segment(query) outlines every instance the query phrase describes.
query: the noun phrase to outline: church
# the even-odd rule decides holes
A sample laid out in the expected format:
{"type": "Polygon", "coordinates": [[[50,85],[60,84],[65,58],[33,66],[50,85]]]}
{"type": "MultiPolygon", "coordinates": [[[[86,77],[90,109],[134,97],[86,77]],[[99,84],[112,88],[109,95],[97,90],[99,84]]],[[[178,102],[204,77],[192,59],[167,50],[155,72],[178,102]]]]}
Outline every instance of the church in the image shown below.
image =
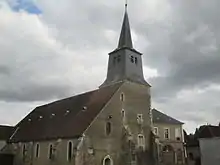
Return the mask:
{"type": "Polygon", "coordinates": [[[121,31],[117,48],[109,53],[107,76],[104,82],[100,85],[98,89],[60,100],[37,107],[15,126],[13,134],[10,136],[9,143],[5,149],[5,152],[11,152],[14,156],[14,165],[123,165],[151,165],[155,164],[156,154],[155,137],[152,131],[151,97],[150,86],[143,77],[142,54],[137,50],[133,46],[126,4],[121,31]]]}

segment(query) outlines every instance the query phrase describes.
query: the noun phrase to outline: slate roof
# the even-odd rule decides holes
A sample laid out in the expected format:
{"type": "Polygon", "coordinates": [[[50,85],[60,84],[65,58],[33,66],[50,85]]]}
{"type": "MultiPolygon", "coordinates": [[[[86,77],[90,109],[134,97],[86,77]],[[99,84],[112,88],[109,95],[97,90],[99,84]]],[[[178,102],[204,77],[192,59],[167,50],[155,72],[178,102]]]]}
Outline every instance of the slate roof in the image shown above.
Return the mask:
{"type": "Polygon", "coordinates": [[[188,140],[186,142],[188,147],[192,147],[199,146],[199,142],[198,139],[203,138],[211,138],[220,137],[220,126],[207,125],[203,125],[198,128],[200,129],[196,129],[196,131],[194,135],[188,135],[186,139],[188,140]]]}
{"type": "Polygon", "coordinates": [[[14,127],[10,126],[8,126],[0,125],[0,140],[6,140],[7,141],[11,135],[14,129],[14,127]]]}
{"type": "Polygon", "coordinates": [[[133,48],[131,33],[129,21],[128,17],[127,8],[126,6],[126,8],[123,21],[121,32],[118,45],[118,48],[122,48],[125,47],[129,48],[133,48]]]}
{"type": "Polygon", "coordinates": [[[159,123],[174,124],[184,124],[184,123],[177,120],[159,111],[155,109],[152,109],[153,124],[154,123],[159,123]]]}
{"type": "Polygon", "coordinates": [[[76,138],[80,137],[93,120],[103,108],[117,90],[121,86],[121,82],[111,86],[105,87],[92,91],[61,100],[35,108],[32,112],[25,117],[16,127],[16,131],[14,133],[13,137],[11,138],[11,142],[38,141],[47,140],[61,138],[76,138]]]}
{"type": "Polygon", "coordinates": [[[207,138],[220,137],[220,126],[206,125],[204,125],[200,127],[198,131],[198,132],[195,133],[195,136],[198,138],[207,138]]]}

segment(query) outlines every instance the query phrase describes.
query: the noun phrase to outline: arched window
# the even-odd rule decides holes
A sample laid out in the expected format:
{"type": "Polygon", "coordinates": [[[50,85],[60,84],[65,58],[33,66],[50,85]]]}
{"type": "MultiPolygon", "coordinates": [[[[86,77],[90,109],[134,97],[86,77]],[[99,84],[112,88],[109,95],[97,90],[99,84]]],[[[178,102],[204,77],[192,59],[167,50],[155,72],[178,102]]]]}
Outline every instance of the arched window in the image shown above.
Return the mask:
{"type": "Polygon", "coordinates": [[[67,160],[70,162],[72,158],[73,148],[72,150],[73,146],[71,141],[68,142],[67,151],[67,160]]]}
{"type": "Polygon", "coordinates": [[[194,160],[194,156],[193,153],[190,152],[189,154],[189,158],[190,160],[194,160]]]}
{"type": "Polygon", "coordinates": [[[113,161],[109,155],[105,157],[103,161],[103,165],[113,165],[113,161]]]}
{"type": "Polygon", "coordinates": [[[26,148],[26,144],[23,145],[22,153],[23,157],[26,155],[26,150],[27,152],[26,148]]]}
{"type": "Polygon", "coordinates": [[[121,112],[122,113],[122,117],[124,120],[125,116],[125,110],[123,108],[121,112]]]}
{"type": "Polygon", "coordinates": [[[109,135],[111,132],[111,124],[112,123],[108,122],[106,124],[106,135],[109,135]]]}
{"type": "Polygon", "coordinates": [[[38,158],[39,156],[40,145],[38,143],[36,144],[35,153],[35,157],[38,158]]]}
{"type": "Polygon", "coordinates": [[[145,144],[145,139],[143,135],[141,134],[139,134],[138,137],[137,141],[138,145],[138,147],[144,148],[145,144]]]}
{"type": "Polygon", "coordinates": [[[174,150],[172,146],[170,145],[165,145],[163,148],[163,152],[173,152],[174,150]]]}
{"type": "Polygon", "coordinates": [[[48,158],[51,159],[52,159],[53,151],[53,145],[51,143],[49,146],[49,151],[48,158]]]}
{"type": "Polygon", "coordinates": [[[124,93],[121,93],[120,98],[121,101],[123,102],[125,100],[124,93]]]}

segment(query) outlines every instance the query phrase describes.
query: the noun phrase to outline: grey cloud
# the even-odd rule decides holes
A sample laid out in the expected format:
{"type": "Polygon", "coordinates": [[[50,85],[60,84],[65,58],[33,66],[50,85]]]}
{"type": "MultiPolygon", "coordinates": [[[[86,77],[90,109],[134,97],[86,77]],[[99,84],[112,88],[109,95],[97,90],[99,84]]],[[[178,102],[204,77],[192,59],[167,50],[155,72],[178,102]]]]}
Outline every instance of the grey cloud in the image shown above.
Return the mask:
{"type": "Polygon", "coordinates": [[[216,0],[209,1],[202,0],[198,1],[184,1],[170,2],[171,7],[171,12],[167,19],[147,23],[144,25],[136,25],[139,35],[144,35],[150,43],[145,49],[144,54],[145,54],[144,59],[145,64],[153,68],[157,68],[161,76],[150,80],[153,85],[153,88],[155,99],[160,99],[157,97],[167,97],[168,100],[170,96],[175,95],[181,90],[188,88],[193,88],[195,87],[202,88],[213,83],[220,83],[220,73],[219,75],[220,65],[219,49],[220,41],[220,25],[218,20],[218,16],[220,13],[218,9],[220,2],[216,0]]]}
{"type": "Polygon", "coordinates": [[[10,74],[10,70],[7,66],[1,65],[0,66],[0,76],[10,75],[8,74],[10,74]]]}
{"type": "MultiPolygon", "coordinates": [[[[57,34],[57,39],[72,48],[80,50],[84,49],[104,49],[106,48],[112,51],[110,47],[115,48],[116,43],[112,45],[105,36],[105,30],[113,30],[113,31],[117,30],[117,34],[121,23],[122,15],[123,17],[121,9],[110,5],[111,3],[107,4],[101,2],[91,1],[93,2],[88,1],[84,2],[74,1],[69,1],[69,0],[64,3],[65,4],[62,9],[62,4],[59,10],[51,3],[55,3],[53,1],[49,1],[51,4],[51,11],[47,8],[44,1],[40,1],[37,3],[43,12],[42,18],[49,26],[54,27],[58,29],[57,34]],[[121,16],[118,18],[119,14],[121,16]],[[52,9],[56,8],[56,10],[52,9]]],[[[114,4],[117,2],[115,1],[113,3],[114,4]]]]}

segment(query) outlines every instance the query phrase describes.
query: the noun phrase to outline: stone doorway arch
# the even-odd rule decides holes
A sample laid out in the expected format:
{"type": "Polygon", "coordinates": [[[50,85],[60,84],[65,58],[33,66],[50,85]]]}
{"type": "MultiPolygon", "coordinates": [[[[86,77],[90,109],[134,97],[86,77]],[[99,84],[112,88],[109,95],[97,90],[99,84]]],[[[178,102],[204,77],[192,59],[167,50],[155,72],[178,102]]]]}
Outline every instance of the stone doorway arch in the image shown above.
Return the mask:
{"type": "Polygon", "coordinates": [[[104,157],[106,158],[103,159],[103,165],[113,165],[113,161],[111,157],[108,155],[104,157]]]}
{"type": "Polygon", "coordinates": [[[175,155],[174,148],[170,145],[165,145],[164,147],[163,145],[162,152],[162,160],[164,164],[164,165],[169,164],[175,164],[175,155]]]}

